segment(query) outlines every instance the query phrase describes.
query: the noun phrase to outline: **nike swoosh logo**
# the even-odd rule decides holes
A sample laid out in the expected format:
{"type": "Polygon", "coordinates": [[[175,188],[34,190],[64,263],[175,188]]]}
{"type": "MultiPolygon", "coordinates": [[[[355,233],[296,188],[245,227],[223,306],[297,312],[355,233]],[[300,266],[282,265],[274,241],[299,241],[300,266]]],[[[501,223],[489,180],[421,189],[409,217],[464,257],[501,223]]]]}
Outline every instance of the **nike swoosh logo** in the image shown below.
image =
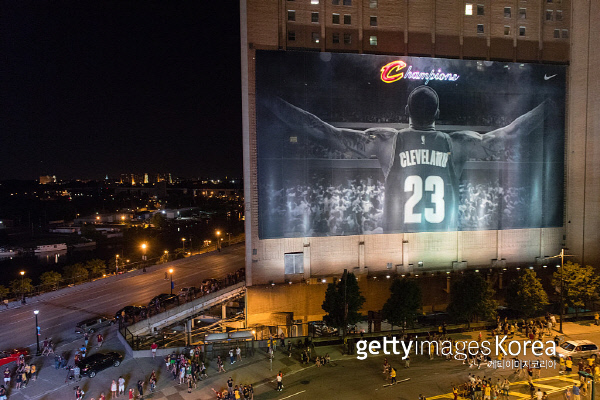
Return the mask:
{"type": "Polygon", "coordinates": [[[558,75],[556,74],[549,76],[548,77],[545,73],[544,78],[544,80],[548,80],[556,76],[558,75]]]}

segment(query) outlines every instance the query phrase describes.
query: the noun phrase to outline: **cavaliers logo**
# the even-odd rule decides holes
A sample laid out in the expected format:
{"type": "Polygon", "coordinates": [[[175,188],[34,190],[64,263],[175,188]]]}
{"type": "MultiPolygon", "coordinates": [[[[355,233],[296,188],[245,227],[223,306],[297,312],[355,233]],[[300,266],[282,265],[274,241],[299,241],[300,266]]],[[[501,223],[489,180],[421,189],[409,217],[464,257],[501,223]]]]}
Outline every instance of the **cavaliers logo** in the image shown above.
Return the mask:
{"type": "Polygon", "coordinates": [[[391,83],[399,80],[403,78],[404,74],[405,73],[400,71],[408,65],[402,60],[397,60],[384,65],[381,69],[381,80],[386,83],[391,83]]]}

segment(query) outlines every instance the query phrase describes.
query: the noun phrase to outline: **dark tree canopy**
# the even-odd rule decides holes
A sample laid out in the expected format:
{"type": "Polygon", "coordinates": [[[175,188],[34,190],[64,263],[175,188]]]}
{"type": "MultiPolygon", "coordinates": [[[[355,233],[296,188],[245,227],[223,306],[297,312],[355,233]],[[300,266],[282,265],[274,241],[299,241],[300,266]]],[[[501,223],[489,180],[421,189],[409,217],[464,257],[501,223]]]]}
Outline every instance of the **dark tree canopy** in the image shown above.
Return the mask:
{"type": "Polygon", "coordinates": [[[467,273],[455,279],[451,287],[451,296],[450,303],[447,309],[448,313],[457,321],[469,323],[475,319],[488,319],[496,317],[497,304],[493,297],[495,293],[486,280],[478,273],[467,273]]]}
{"type": "Polygon", "coordinates": [[[404,326],[405,321],[410,326],[415,320],[422,305],[422,295],[421,290],[417,283],[413,280],[404,278],[402,279],[395,279],[390,286],[390,296],[384,305],[382,311],[382,316],[393,326],[404,326]]]}
{"type": "Polygon", "coordinates": [[[523,316],[528,317],[538,315],[549,304],[547,294],[543,288],[541,281],[533,270],[526,269],[521,272],[518,277],[512,280],[507,288],[506,303],[512,309],[520,312],[523,316]]]}
{"type": "Polygon", "coordinates": [[[361,316],[359,311],[366,300],[361,294],[355,275],[351,273],[346,273],[344,277],[336,283],[329,284],[327,288],[322,308],[327,314],[324,319],[328,325],[340,328],[345,329],[345,324],[354,324],[358,322],[361,316]],[[347,305],[347,317],[343,318],[345,314],[344,291],[347,305]]]}
{"type": "MultiPolygon", "coordinates": [[[[581,266],[580,264],[567,261],[562,269],[562,278],[563,300],[565,305],[575,309],[576,312],[598,298],[598,290],[600,286],[600,278],[596,273],[593,267],[589,266],[581,266]]],[[[561,288],[561,271],[560,269],[553,274],[552,284],[560,294],[561,288]]]]}

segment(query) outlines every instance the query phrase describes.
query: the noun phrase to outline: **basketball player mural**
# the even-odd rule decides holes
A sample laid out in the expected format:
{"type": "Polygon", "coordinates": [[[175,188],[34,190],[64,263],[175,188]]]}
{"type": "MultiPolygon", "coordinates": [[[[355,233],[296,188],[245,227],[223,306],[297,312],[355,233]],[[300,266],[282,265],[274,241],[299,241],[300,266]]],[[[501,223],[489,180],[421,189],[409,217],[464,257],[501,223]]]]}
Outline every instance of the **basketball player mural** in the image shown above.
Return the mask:
{"type": "Polygon", "coordinates": [[[268,103],[268,108],[281,121],[293,128],[303,130],[315,139],[328,141],[333,148],[344,151],[350,151],[364,158],[377,157],[385,179],[385,194],[383,212],[383,231],[388,233],[435,231],[454,231],[458,229],[458,182],[467,159],[480,159],[503,152],[514,141],[535,131],[542,126],[550,111],[547,100],[504,127],[483,134],[466,130],[447,133],[436,130],[435,121],[439,114],[439,99],[435,90],[428,86],[419,86],[410,93],[405,111],[409,118],[409,127],[401,130],[390,128],[370,128],[365,131],[335,127],[323,121],[314,115],[280,99],[268,103]]]}

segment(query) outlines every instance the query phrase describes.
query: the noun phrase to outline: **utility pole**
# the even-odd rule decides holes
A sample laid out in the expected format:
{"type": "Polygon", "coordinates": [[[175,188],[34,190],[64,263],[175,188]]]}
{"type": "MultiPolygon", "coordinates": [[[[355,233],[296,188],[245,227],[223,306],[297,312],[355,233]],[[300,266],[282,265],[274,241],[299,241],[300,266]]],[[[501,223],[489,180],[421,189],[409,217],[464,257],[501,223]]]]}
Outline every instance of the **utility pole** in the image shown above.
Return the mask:
{"type": "MultiPolygon", "coordinates": [[[[343,277],[344,289],[344,316],[343,337],[343,342],[345,346],[347,345],[346,341],[347,319],[348,314],[347,293],[347,269],[344,269],[343,277]]],[[[347,352],[349,352],[349,348],[347,348],[347,352]]]]}
{"type": "Polygon", "coordinates": [[[552,257],[547,258],[556,258],[560,257],[561,260],[560,271],[560,317],[559,331],[562,335],[563,331],[564,307],[564,284],[563,277],[564,261],[564,257],[571,257],[574,255],[566,255],[564,251],[569,249],[562,248],[560,254],[552,257]]]}

